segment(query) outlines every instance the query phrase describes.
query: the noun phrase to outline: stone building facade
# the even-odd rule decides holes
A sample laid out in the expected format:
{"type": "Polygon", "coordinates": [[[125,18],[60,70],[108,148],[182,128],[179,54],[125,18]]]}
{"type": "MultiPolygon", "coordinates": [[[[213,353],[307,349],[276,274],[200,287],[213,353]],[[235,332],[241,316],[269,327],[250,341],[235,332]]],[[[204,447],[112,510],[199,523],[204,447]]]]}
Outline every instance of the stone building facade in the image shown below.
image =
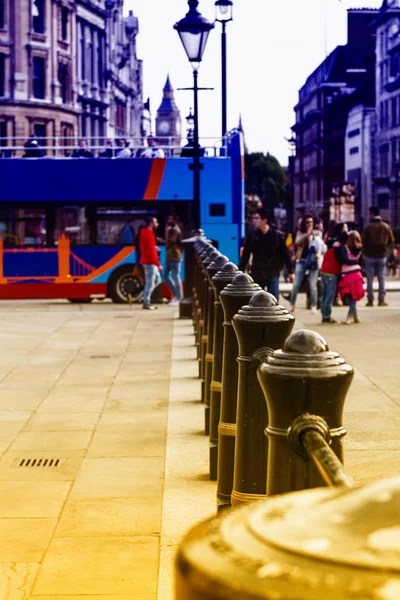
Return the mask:
{"type": "Polygon", "coordinates": [[[376,35],[376,92],[377,130],[376,139],[377,161],[376,192],[375,202],[381,209],[382,216],[391,222],[394,229],[400,229],[400,83],[400,0],[385,0],[382,5],[378,16],[374,24],[374,31],[376,35]]]}
{"type": "MultiPolygon", "coordinates": [[[[294,224],[304,214],[309,213],[329,219],[332,189],[346,180],[345,161],[345,137],[349,112],[357,105],[375,107],[375,37],[371,24],[379,12],[373,9],[349,9],[348,14],[348,43],[344,46],[338,46],[309,77],[299,92],[299,101],[295,108],[296,122],[292,129],[296,138],[296,148],[294,172],[294,224]]],[[[361,219],[358,212],[355,220],[361,219]]]]}
{"type": "Polygon", "coordinates": [[[131,12],[127,18],[123,17],[123,0],[0,0],[0,136],[2,145],[22,145],[28,137],[48,138],[47,145],[69,146],[77,136],[92,138],[91,145],[101,145],[106,137],[123,136],[140,136],[143,104],[142,95],[142,62],[137,58],[136,45],[138,21],[131,12]]]}

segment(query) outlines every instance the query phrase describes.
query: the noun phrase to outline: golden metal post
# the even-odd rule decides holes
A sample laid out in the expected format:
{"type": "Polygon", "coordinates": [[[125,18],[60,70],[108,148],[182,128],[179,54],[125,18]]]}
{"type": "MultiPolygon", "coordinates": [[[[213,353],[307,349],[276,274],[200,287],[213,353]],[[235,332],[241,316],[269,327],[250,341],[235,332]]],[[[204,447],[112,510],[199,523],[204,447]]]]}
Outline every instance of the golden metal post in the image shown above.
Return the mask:
{"type": "Polygon", "coordinates": [[[300,330],[291,335],[287,340],[283,349],[273,353],[259,369],[258,376],[267,402],[269,417],[269,424],[266,430],[269,440],[269,449],[267,479],[267,495],[279,494],[324,485],[324,479],[314,462],[309,460],[301,443],[301,435],[312,426],[304,420],[304,415],[311,415],[322,436],[328,439],[332,450],[339,460],[343,463],[342,439],[346,433],[343,423],[343,409],[346,396],[354,374],[352,367],[336,352],[330,351],[327,343],[322,336],[312,331],[300,330]]]}

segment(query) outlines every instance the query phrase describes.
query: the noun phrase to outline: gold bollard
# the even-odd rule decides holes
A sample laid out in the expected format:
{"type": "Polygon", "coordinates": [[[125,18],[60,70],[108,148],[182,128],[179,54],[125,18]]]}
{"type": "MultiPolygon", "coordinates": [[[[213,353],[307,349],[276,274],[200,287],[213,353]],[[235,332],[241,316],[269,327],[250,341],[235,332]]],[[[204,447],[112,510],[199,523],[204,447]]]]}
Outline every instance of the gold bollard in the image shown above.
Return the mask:
{"type": "Polygon", "coordinates": [[[257,378],[257,369],[269,353],[282,347],[293,329],[295,320],[285,307],[278,305],[274,296],[264,291],[259,291],[251,299],[248,306],[243,306],[234,317],[232,323],[239,343],[239,375],[234,474],[234,482],[232,494],[232,506],[260,499],[266,496],[266,488],[268,441],[265,435],[265,429],[268,424],[268,412],[264,396],[257,378]]]}
{"type": "Polygon", "coordinates": [[[217,480],[218,446],[218,427],[220,418],[221,402],[222,380],[222,363],[224,330],[223,323],[224,319],[223,315],[223,311],[220,299],[220,294],[225,287],[230,283],[238,273],[238,267],[229,261],[212,279],[212,283],[214,287],[215,295],[214,351],[212,375],[212,380],[210,388],[210,480],[217,480]]]}
{"type": "Polygon", "coordinates": [[[200,365],[201,393],[201,401],[205,403],[205,367],[207,350],[208,334],[208,319],[209,289],[209,280],[207,272],[208,266],[217,259],[221,254],[215,250],[205,258],[202,263],[203,281],[203,292],[201,337],[200,344],[200,365]]]}
{"type": "Polygon", "coordinates": [[[274,497],[230,511],[219,517],[208,520],[192,529],[180,545],[175,565],[175,600],[398,600],[400,596],[400,572],[399,565],[400,547],[399,522],[400,500],[400,478],[376,482],[356,489],[336,488],[315,489],[274,497]]]}
{"type": "Polygon", "coordinates": [[[306,431],[316,429],[330,444],[335,455],[343,464],[343,453],[342,440],[346,432],[343,423],[343,409],[346,396],[354,374],[352,367],[336,352],[330,351],[327,343],[322,336],[312,331],[300,330],[291,335],[287,340],[283,350],[275,351],[258,370],[258,377],[267,402],[269,417],[269,423],[266,431],[269,441],[267,480],[267,494],[270,495],[305,489],[324,485],[324,479],[314,463],[309,460],[300,442],[300,438],[306,431]]]}
{"type": "Polygon", "coordinates": [[[221,410],[219,426],[218,478],[217,491],[217,505],[219,510],[231,505],[231,497],[233,486],[234,460],[236,428],[237,395],[238,383],[238,366],[237,362],[238,352],[238,343],[232,324],[232,318],[244,304],[248,303],[250,299],[256,292],[261,290],[260,286],[254,283],[252,278],[248,274],[239,273],[221,292],[220,297],[224,312],[224,334],[222,379],[221,410]]]}
{"type": "Polygon", "coordinates": [[[206,270],[209,279],[208,288],[208,307],[207,330],[207,344],[205,362],[205,376],[204,395],[205,409],[205,434],[210,435],[210,396],[211,392],[210,388],[212,379],[214,343],[215,304],[215,295],[214,288],[212,284],[212,277],[217,274],[223,266],[229,262],[226,256],[220,255],[217,259],[208,266],[206,270]]]}

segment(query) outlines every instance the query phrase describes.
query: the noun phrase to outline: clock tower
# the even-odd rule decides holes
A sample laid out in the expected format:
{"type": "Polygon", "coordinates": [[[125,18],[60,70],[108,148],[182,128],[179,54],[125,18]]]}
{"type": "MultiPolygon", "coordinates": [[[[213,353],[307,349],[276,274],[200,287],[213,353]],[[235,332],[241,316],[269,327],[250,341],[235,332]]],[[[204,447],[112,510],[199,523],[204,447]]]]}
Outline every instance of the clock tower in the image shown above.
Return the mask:
{"type": "Polygon", "coordinates": [[[157,112],[156,123],[156,136],[159,140],[161,144],[171,144],[179,147],[181,144],[181,117],[180,112],[176,104],[174,96],[174,91],[169,76],[168,76],[163,92],[163,100],[157,112]],[[173,138],[170,142],[169,138],[173,138]]]}

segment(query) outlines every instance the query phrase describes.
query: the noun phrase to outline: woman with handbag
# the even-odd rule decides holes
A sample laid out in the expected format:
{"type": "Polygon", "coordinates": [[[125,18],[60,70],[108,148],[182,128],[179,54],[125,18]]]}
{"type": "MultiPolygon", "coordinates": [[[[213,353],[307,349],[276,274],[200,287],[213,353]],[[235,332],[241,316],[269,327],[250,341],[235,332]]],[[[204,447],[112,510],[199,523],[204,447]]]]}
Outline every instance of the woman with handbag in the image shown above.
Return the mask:
{"type": "Polygon", "coordinates": [[[319,270],[319,260],[322,250],[323,239],[314,231],[314,218],[310,215],[306,215],[301,219],[300,229],[296,236],[295,243],[297,249],[296,252],[295,278],[290,299],[291,306],[290,310],[291,314],[295,311],[296,299],[306,273],[308,270],[309,276],[310,294],[311,312],[317,315],[317,285],[319,270]]]}

